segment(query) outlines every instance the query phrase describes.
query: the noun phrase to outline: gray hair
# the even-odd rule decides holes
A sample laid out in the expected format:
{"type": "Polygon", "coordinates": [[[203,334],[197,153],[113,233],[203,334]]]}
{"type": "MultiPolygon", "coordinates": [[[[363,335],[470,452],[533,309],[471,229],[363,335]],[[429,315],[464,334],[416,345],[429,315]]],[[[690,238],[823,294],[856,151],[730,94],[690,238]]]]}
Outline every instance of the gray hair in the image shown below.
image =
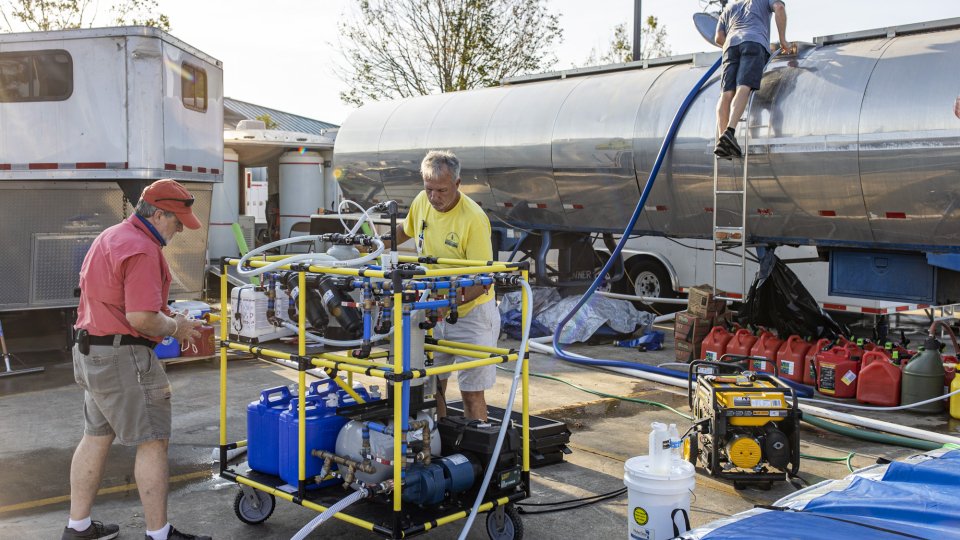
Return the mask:
{"type": "Polygon", "coordinates": [[[427,153],[422,162],[420,171],[423,178],[437,178],[441,176],[446,172],[452,173],[453,177],[452,179],[455,183],[460,177],[461,167],[460,162],[456,155],[452,152],[447,150],[432,150],[427,153]]]}
{"type": "Polygon", "coordinates": [[[162,211],[165,217],[169,217],[175,214],[174,212],[165,211],[160,209],[141,198],[138,202],[135,209],[136,214],[146,219],[152,217],[158,210],[162,211]]]}

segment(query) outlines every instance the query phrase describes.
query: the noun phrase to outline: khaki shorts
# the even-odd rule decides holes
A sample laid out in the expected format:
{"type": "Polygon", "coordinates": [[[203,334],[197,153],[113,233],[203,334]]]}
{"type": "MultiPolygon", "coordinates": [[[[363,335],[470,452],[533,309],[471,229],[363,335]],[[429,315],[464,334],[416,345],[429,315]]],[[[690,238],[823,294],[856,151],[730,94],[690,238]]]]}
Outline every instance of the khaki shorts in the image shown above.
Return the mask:
{"type": "Polygon", "coordinates": [[[75,380],[85,391],[84,409],[85,434],[95,436],[115,435],[120,444],[134,446],[152,440],[168,440],[171,432],[171,388],[164,369],[152,348],[141,345],[90,345],[90,355],[82,355],[75,346],[73,350],[73,359],[75,380]]]}
{"type": "MultiPolygon", "coordinates": [[[[490,347],[496,347],[498,343],[501,318],[495,301],[491,300],[474,308],[464,317],[460,317],[456,324],[438,323],[435,332],[435,338],[490,347]]],[[[496,380],[496,364],[457,371],[458,385],[461,391],[482,391],[492,387],[496,380]]],[[[473,357],[457,356],[445,353],[434,353],[434,366],[448,365],[455,362],[477,360],[473,357]]],[[[448,373],[437,376],[442,380],[450,377],[448,373]]]]}

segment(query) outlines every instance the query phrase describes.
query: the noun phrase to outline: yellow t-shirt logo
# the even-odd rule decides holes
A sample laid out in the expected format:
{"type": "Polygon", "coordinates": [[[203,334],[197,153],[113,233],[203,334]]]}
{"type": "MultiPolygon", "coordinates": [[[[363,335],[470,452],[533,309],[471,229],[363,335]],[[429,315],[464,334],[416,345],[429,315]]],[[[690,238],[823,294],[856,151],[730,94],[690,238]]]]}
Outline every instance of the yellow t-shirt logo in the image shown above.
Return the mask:
{"type": "Polygon", "coordinates": [[[460,240],[459,236],[454,232],[450,232],[446,237],[444,243],[449,246],[455,248],[459,248],[460,240]]]}

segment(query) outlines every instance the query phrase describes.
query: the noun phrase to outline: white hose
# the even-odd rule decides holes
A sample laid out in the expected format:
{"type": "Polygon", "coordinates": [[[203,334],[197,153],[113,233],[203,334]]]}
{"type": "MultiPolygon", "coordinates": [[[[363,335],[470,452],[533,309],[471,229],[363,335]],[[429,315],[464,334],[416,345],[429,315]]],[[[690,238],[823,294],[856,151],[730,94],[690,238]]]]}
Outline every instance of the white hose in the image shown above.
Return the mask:
{"type": "Polygon", "coordinates": [[[843,402],[838,402],[808,398],[797,398],[802,401],[809,403],[817,403],[840,407],[860,410],[883,411],[889,411],[904,410],[938,401],[955,395],[960,394],[960,388],[947,394],[922,401],[898,406],[890,406],[884,407],[856,405],[843,402]]]}
{"type": "MultiPolygon", "coordinates": [[[[353,347],[362,345],[362,339],[350,340],[346,341],[330,339],[305,331],[305,336],[312,341],[327,345],[338,347],[353,347]]],[[[393,332],[392,325],[387,334],[381,335],[376,334],[371,337],[371,342],[376,342],[391,336],[393,332]]],[[[295,324],[286,321],[282,321],[283,326],[295,332],[299,332],[299,327],[295,324]]]]}
{"type": "Polygon", "coordinates": [[[276,269],[286,264],[306,262],[312,264],[316,262],[331,263],[326,265],[333,267],[359,266],[377,258],[384,250],[384,245],[369,214],[369,209],[364,209],[354,201],[344,199],[338,206],[338,216],[344,229],[349,231],[348,235],[354,235],[364,222],[369,222],[374,233],[375,251],[362,257],[349,260],[341,261],[329,255],[317,253],[307,253],[295,255],[259,268],[246,269],[247,262],[253,257],[271,249],[290,244],[310,241],[311,242],[321,239],[323,235],[309,235],[286,238],[269,243],[250,251],[242,256],[237,267],[238,274],[245,277],[256,276],[276,269]],[[342,216],[342,209],[345,204],[352,204],[361,210],[363,216],[352,229],[348,228],[342,216]]]}
{"type": "Polygon", "coordinates": [[[381,240],[374,238],[375,250],[362,257],[348,260],[339,260],[329,255],[318,253],[305,253],[291,256],[271,263],[266,266],[248,269],[244,268],[251,257],[258,255],[269,249],[291,243],[320,239],[324,235],[312,235],[283,239],[257,248],[242,256],[237,266],[238,274],[245,277],[257,275],[274,270],[282,266],[295,263],[309,263],[320,262],[329,267],[347,267],[360,266],[378,257],[384,250],[384,245],[381,240]]]}
{"type": "MultiPolygon", "coordinates": [[[[270,362],[281,364],[294,369],[298,369],[299,365],[296,361],[283,359],[282,358],[268,357],[270,362]]],[[[330,378],[322,368],[312,368],[305,371],[306,373],[316,377],[319,379],[325,379],[330,378]]]]}
{"type": "Polygon", "coordinates": [[[365,221],[370,222],[371,228],[374,232],[374,237],[379,238],[375,225],[369,215],[369,209],[365,209],[357,203],[349,199],[345,199],[339,203],[338,208],[337,206],[338,217],[345,230],[349,230],[350,235],[356,234],[356,233],[365,221]],[[357,207],[362,212],[362,218],[358,220],[353,229],[349,228],[343,218],[343,209],[344,205],[349,203],[357,207]]]}
{"type": "Polygon", "coordinates": [[[308,523],[293,536],[290,540],[303,540],[317,527],[332,516],[342,511],[354,503],[364,498],[368,495],[368,491],[364,487],[337,502],[308,523]]]}
{"type": "Polygon", "coordinates": [[[527,360],[523,358],[528,343],[533,311],[532,307],[533,292],[529,285],[524,279],[519,282],[527,294],[527,310],[528,316],[522,329],[519,355],[514,371],[514,375],[508,400],[502,419],[498,437],[478,493],[466,522],[459,535],[459,540],[465,540],[477,515],[493,473],[495,465],[499,458],[502,446],[508,427],[512,424],[511,419],[517,389],[521,376],[523,363],[527,360]]]}
{"type": "MultiPolygon", "coordinates": [[[[941,444],[960,444],[960,438],[896,424],[817,407],[800,403],[800,409],[808,414],[882,432],[900,435],[941,444]]],[[[686,389],[690,388],[687,380],[626,368],[602,366],[597,366],[603,369],[642,379],[686,389]]],[[[554,355],[553,348],[535,342],[536,337],[530,342],[530,347],[544,353],[554,355]]],[[[585,359],[591,358],[567,353],[572,356],[579,356],[585,359]]],[[[830,405],[840,405],[835,402],[830,405]]]]}

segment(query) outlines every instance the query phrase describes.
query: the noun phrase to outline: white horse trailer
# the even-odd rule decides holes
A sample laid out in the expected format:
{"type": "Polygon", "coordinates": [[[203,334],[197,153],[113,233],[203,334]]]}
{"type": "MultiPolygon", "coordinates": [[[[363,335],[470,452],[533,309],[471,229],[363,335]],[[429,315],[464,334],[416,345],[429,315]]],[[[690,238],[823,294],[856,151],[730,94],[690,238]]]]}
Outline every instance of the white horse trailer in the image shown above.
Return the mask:
{"type": "MultiPolygon", "coordinates": [[[[197,198],[193,209],[204,224],[208,222],[213,184],[222,181],[223,157],[223,91],[221,62],[161,31],[145,26],[0,34],[0,243],[4,246],[0,264],[0,311],[73,307],[81,262],[92,240],[104,229],[130,215],[143,187],[160,178],[172,178],[185,184],[197,198]]],[[[196,296],[202,288],[207,244],[207,229],[185,231],[164,251],[173,275],[171,298],[196,296]]]]}

